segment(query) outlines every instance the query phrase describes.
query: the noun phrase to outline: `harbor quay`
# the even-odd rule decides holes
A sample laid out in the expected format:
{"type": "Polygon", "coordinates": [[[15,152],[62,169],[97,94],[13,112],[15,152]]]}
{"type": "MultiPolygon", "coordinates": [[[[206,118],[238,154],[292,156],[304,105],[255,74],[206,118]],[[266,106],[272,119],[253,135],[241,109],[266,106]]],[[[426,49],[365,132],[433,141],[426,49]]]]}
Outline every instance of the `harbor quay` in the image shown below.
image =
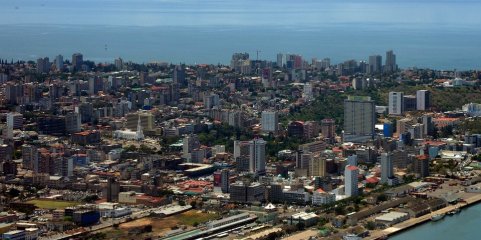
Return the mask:
{"type": "Polygon", "coordinates": [[[479,203],[481,200],[481,194],[477,194],[468,198],[464,199],[464,202],[459,203],[452,205],[446,207],[433,212],[431,214],[427,214],[417,218],[413,218],[400,223],[396,224],[391,227],[381,230],[372,232],[369,237],[364,238],[368,240],[382,239],[386,237],[391,236],[397,233],[399,233],[408,229],[429,221],[431,220],[431,216],[438,214],[444,215],[451,211],[455,210],[457,208],[463,209],[472,205],[479,203]]]}

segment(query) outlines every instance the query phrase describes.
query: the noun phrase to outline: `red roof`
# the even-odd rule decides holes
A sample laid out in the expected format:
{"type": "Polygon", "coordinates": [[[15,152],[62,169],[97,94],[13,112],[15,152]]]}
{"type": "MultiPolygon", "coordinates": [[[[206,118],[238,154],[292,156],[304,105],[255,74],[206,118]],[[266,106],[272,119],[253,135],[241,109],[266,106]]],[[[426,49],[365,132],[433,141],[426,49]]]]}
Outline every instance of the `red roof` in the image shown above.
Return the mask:
{"type": "Polygon", "coordinates": [[[367,178],[366,181],[368,183],[378,183],[379,181],[380,180],[376,177],[369,177],[371,178],[367,178]]]}
{"type": "Polygon", "coordinates": [[[424,160],[428,159],[428,156],[426,155],[419,155],[415,157],[420,160],[424,160]]]}
{"type": "Polygon", "coordinates": [[[355,166],[349,165],[348,164],[347,169],[351,171],[357,170],[359,169],[355,166]]]}

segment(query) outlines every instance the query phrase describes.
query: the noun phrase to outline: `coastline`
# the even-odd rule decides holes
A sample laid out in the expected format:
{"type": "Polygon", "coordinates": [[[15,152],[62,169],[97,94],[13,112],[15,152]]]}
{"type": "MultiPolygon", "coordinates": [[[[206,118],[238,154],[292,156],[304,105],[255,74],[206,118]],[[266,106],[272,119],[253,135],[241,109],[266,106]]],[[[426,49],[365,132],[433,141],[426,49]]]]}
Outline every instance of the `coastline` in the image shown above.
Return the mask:
{"type": "Polygon", "coordinates": [[[423,224],[427,222],[431,221],[431,215],[436,214],[446,214],[450,211],[454,210],[456,208],[464,209],[468,207],[472,206],[480,202],[481,202],[481,193],[476,195],[465,199],[466,203],[458,203],[454,205],[450,205],[444,208],[435,211],[417,218],[412,218],[400,223],[394,225],[390,227],[385,229],[372,232],[369,236],[363,239],[371,240],[380,239],[385,236],[389,237],[402,232],[423,224]]]}

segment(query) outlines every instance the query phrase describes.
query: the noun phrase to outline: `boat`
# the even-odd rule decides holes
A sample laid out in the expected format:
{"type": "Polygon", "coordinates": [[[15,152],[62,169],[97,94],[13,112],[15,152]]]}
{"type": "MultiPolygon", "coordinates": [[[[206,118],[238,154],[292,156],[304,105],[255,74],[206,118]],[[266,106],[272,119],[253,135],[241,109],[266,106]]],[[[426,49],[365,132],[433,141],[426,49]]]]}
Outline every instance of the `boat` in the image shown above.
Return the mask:
{"type": "Polygon", "coordinates": [[[460,212],[460,208],[456,208],[452,210],[446,213],[449,215],[454,215],[460,212]]]}
{"type": "Polygon", "coordinates": [[[458,207],[457,207],[453,210],[454,212],[454,214],[456,214],[460,213],[461,209],[458,207]]]}
{"type": "Polygon", "coordinates": [[[444,218],[445,214],[435,214],[431,216],[431,220],[434,221],[438,221],[444,218]]]}

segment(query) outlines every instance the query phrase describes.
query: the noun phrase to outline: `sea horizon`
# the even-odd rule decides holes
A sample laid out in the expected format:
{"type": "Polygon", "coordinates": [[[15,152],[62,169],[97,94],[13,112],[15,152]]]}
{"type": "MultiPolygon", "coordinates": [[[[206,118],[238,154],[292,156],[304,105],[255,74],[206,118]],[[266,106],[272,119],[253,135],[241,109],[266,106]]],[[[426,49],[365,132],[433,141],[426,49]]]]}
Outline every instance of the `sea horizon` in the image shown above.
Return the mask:
{"type": "Polygon", "coordinates": [[[369,55],[381,55],[385,61],[385,51],[392,50],[396,53],[398,65],[402,68],[416,67],[443,70],[472,70],[481,69],[481,46],[477,43],[481,36],[481,22],[475,9],[481,7],[481,3],[474,1],[464,1],[460,4],[454,0],[437,1],[408,1],[400,3],[386,0],[348,1],[341,3],[328,0],[319,1],[301,0],[302,4],[295,4],[289,1],[223,1],[207,0],[202,2],[173,0],[139,1],[122,0],[118,1],[76,1],[45,0],[41,2],[29,0],[7,2],[0,12],[4,18],[0,25],[0,59],[35,60],[40,57],[53,57],[60,54],[67,58],[76,52],[81,52],[85,58],[97,62],[113,62],[115,58],[121,57],[126,61],[145,63],[156,61],[193,64],[229,64],[233,52],[249,52],[252,59],[256,59],[256,51],[260,51],[259,59],[275,61],[277,53],[301,54],[309,63],[314,58],[330,58],[333,64],[353,59],[359,61],[368,59],[369,55]],[[424,8],[432,8],[427,13],[424,8]]]}

